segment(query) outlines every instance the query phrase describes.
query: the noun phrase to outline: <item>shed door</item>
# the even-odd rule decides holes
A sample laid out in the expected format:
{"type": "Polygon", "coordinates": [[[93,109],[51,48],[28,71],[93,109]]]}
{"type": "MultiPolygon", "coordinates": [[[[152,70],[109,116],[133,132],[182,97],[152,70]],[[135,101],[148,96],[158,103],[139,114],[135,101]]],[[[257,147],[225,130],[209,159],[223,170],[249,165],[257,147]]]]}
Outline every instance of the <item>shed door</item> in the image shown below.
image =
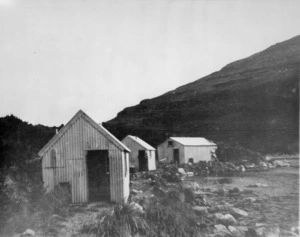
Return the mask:
{"type": "Polygon", "coordinates": [[[175,149],[172,151],[174,151],[173,155],[174,153],[174,160],[175,164],[179,164],[179,149],[175,149]]]}
{"type": "Polygon", "coordinates": [[[138,155],[139,163],[139,171],[148,171],[148,160],[145,150],[139,150],[139,157],[138,155]]]}
{"type": "Polygon", "coordinates": [[[89,197],[89,201],[108,200],[110,200],[109,176],[109,161],[108,150],[95,150],[91,151],[88,151],[87,156],[87,163],[88,179],[89,197]]]}

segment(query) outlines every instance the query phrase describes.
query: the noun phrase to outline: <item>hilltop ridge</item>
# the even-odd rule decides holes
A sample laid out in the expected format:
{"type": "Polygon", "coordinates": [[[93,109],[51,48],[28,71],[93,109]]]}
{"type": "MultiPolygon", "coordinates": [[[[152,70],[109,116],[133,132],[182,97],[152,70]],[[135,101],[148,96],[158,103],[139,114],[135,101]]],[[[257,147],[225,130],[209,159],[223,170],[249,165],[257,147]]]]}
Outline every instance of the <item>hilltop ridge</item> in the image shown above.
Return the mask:
{"type": "Polygon", "coordinates": [[[206,137],[212,140],[239,144],[245,147],[262,152],[294,152],[299,150],[299,82],[300,48],[300,35],[274,45],[249,57],[228,64],[220,70],[202,78],[177,88],[155,98],[143,100],[138,105],[126,108],[118,113],[117,117],[103,124],[120,139],[128,133],[139,136],[155,146],[164,140],[167,135],[186,136],[197,136],[206,137]]]}

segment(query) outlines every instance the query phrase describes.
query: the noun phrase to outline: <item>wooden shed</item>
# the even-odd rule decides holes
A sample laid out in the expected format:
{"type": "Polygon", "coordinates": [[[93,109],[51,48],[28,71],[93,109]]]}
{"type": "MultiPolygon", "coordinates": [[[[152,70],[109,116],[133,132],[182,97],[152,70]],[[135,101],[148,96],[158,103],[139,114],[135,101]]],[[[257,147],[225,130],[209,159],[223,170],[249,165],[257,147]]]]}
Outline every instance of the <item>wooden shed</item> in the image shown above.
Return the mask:
{"type": "Polygon", "coordinates": [[[200,137],[171,137],[158,146],[157,151],[159,160],[165,160],[169,162],[174,162],[178,164],[181,163],[185,163],[192,162],[196,163],[200,161],[210,161],[215,154],[217,148],[216,144],[204,138],[200,137]]]}
{"type": "Polygon", "coordinates": [[[135,167],[138,171],[142,171],[155,170],[156,168],[156,149],[151,146],[147,143],[138,137],[137,136],[127,135],[122,141],[131,151],[129,155],[130,165],[131,167],[135,167]]]}
{"type": "Polygon", "coordinates": [[[48,191],[53,190],[55,186],[69,186],[72,197],[72,203],[78,203],[102,200],[108,200],[119,203],[126,202],[129,195],[129,154],[130,150],[103,127],[94,121],[82,111],[80,110],[40,151],[39,155],[42,159],[42,169],[44,186],[48,191]]]}

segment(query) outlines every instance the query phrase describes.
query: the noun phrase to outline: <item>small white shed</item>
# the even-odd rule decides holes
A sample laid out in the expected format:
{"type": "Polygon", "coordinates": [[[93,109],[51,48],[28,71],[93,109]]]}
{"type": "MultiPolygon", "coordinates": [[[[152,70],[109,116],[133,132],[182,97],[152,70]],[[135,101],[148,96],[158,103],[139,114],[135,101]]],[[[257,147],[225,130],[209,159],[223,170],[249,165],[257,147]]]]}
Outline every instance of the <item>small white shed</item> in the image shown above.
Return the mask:
{"type": "Polygon", "coordinates": [[[156,168],[156,154],[155,156],[156,149],[151,146],[147,143],[138,137],[137,136],[127,135],[122,141],[122,143],[126,145],[131,151],[129,154],[130,165],[131,167],[135,167],[138,171],[142,171],[155,170],[156,168]]]}
{"type": "Polygon", "coordinates": [[[157,147],[158,156],[159,160],[165,159],[169,162],[174,162],[178,164],[181,163],[185,163],[192,162],[196,163],[200,161],[210,161],[214,155],[217,148],[216,144],[202,137],[170,137],[157,147]]]}

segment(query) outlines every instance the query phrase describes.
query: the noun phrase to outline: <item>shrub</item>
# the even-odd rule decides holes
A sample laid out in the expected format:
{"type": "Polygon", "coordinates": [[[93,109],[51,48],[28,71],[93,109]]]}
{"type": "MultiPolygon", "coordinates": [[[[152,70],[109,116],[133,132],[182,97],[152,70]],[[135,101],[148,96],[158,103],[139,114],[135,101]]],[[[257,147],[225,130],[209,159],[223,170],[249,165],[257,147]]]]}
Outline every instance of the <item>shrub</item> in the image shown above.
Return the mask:
{"type": "Polygon", "coordinates": [[[240,164],[241,162],[246,161],[257,164],[261,161],[265,159],[263,155],[258,152],[252,151],[254,150],[247,149],[236,144],[235,145],[223,143],[218,143],[218,148],[216,152],[217,157],[219,161],[224,162],[231,162],[235,164],[240,164]]]}

